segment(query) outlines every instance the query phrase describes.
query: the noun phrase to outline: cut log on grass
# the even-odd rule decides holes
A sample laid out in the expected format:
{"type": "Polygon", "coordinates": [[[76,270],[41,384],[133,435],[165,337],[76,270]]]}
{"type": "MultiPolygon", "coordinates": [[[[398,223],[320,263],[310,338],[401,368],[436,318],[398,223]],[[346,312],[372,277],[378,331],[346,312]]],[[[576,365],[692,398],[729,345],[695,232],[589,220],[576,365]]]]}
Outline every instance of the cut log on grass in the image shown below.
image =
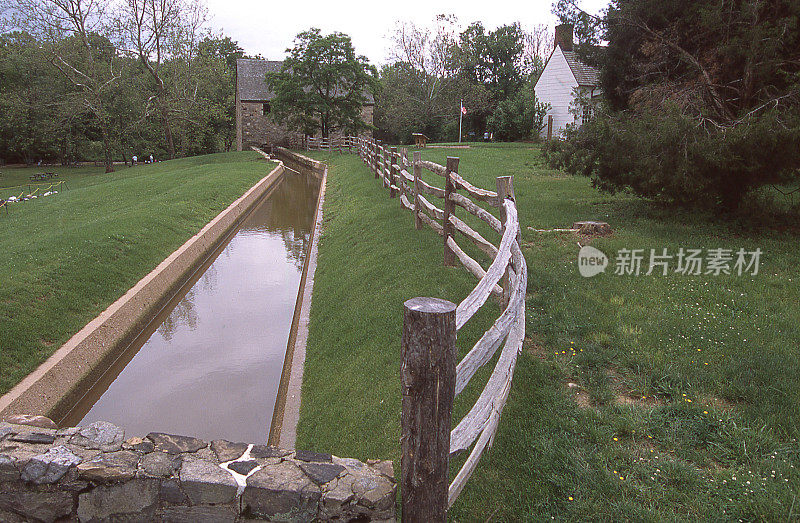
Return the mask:
{"type": "Polygon", "coordinates": [[[605,222],[593,221],[579,221],[572,224],[572,229],[577,229],[578,234],[597,236],[606,236],[612,234],[612,230],[609,224],[605,222]]]}

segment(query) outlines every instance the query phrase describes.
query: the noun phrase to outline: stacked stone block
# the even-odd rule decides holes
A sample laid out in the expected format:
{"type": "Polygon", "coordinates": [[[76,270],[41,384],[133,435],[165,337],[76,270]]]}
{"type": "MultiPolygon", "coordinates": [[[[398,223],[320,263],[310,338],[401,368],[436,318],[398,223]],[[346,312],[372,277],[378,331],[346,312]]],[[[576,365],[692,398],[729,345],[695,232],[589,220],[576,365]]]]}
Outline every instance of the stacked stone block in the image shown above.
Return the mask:
{"type": "Polygon", "coordinates": [[[0,521],[193,521],[235,521],[250,519],[273,521],[348,521],[393,520],[395,515],[396,487],[392,462],[376,460],[366,462],[324,454],[217,440],[208,443],[197,438],[157,433],[125,439],[124,430],[108,422],[97,422],[83,428],[75,427],[61,430],[0,422],[0,521]]]}

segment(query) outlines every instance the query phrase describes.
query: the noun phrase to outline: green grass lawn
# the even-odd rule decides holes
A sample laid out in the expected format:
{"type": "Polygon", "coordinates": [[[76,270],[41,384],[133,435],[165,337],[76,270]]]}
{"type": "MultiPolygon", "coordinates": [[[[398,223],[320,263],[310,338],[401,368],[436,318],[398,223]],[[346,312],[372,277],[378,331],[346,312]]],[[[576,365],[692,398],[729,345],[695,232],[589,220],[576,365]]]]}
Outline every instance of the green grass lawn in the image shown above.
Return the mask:
{"type": "MultiPolygon", "coordinates": [[[[90,166],[68,167],[59,166],[25,167],[0,167],[0,199],[6,199],[11,196],[18,197],[22,194],[26,195],[32,193],[39,187],[39,194],[46,191],[51,185],[58,190],[57,185],[63,181],[67,189],[72,188],[73,184],[83,185],[88,182],[87,178],[99,181],[103,178],[96,175],[104,173],[103,167],[90,166]],[[42,172],[49,172],[56,173],[58,177],[40,181],[33,181],[29,177],[42,172]]],[[[127,167],[120,165],[115,165],[116,171],[113,175],[124,173],[127,167]]]]}
{"type": "MultiPolygon", "coordinates": [[[[268,172],[273,167],[254,152],[210,155],[164,162],[103,174],[101,168],[55,169],[70,188],[55,195],[10,205],[8,214],[0,213],[0,377],[0,394],[7,391],[48,357],[62,344],[139,280],[268,172]]],[[[0,184],[6,187],[24,182],[36,168],[4,169],[0,184]]]]}
{"type": "MultiPolygon", "coordinates": [[[[493,189],[495,176],[513,174],[529,271],[526,339],[497,438],[451,512],[452,519],[462,521],[511,521],[539,519],[728,520],[790,520],[800,515],[800,445],[800,293],[796,235],[771,229],[747,230],[706,214],[654,208],[631,196],[601,194],[588,181],[545,168],[537,145],[472,145],[470,149],[426,149],[422,157],[443,164],[447,154],[461,157],[460,173],[478,186],[493,189]],[[613,262],[618,249],[666,249],[673,254],[680,248],[763,250],[758,275],[614,275],[613,262]],[[612,267],[590,280],[577,272],[578,242],[588,242],[570,233],[540,233],[527,229],[563,228],[585,218],[610,222],[615,234],[590,242],[610,256],[612,267]]],[[[403,301],[416,296],[436,296],[459,302],[477,283],[463,268],[442,268],[442,240],[431,230],[414,231],[412,215],[392,199],[355,155],[313,153],[330,166],[312,312],[297,446],[356,457],[400,459],[400,342],[403,301]]],[[[464,354],[499,313],[496,305],[489,303],[459,333],[458,350],[464,354]]],[[[479,395],[490,369],[478,374],[456,403],[454,418],[459,420],[479,395]]],[[[483,228],[479,231],[496,244],[499,237],[483,228]]],[[[488,261],[474,250],[464,249],[480,261],[488,261]]],[[[451,465],[454,474],[464,458],[451,465]]]]}

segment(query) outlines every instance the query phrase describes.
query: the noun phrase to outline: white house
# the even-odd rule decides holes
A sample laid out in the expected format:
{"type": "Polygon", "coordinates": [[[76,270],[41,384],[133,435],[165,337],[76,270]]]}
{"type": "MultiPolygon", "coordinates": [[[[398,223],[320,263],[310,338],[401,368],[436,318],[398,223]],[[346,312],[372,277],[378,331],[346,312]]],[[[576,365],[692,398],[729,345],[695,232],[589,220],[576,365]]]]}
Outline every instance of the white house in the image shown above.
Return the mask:
{"type": "Polygon", "coordinates": [[[552,134],[556,135],[564,130],[567,124],[582,124],[582,116],[577,122],[574,116],[570,111],[572,103],[577,93],[590,99],[597,97],[602,94],[599,88],[599,73],[597,69],[581,62],[573,50],[573,27],[567,23],[555,27],[555,36],[554,49],[547,61],[542,73],[536,83],[534,88],[537,100],[543,103],[549,104],[548,112],[544,119],[544,127],[540,133],[544,138],[547,134],[548,117],[552,116],[553,125],[552,134]]]}

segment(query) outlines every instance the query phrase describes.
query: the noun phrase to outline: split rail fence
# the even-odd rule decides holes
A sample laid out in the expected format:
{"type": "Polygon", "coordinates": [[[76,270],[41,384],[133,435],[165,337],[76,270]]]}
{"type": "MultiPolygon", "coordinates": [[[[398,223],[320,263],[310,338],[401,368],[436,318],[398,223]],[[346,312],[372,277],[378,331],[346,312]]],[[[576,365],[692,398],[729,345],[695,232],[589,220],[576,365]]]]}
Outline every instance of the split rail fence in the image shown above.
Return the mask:
{"type": "Polygon", "coordinates": [[[442,521],[474,471],[483,452],[492,445],[510,390],[517,358],[521,350],[525,331],[525,298],[527,282],[527,266],[521,250],[521,231],[511,175],[497,177],[495,192],[474,186],[458,174],[459,158],[448,157],[445,166],[422,160],[419,150],[409,159],[407,149],[386,146],[372,139],[348,136],[343,143],[355,146],[360,157],[403,208],[412,212],[417,230],[429,226],[443,238],[444,264],[450,266],[457,260],[480,281],[459,304],[433,298],[415,298],[405,302],[402,347],[402,504],[404,521],[442,521]],[[456,365],[456,334],[487,301],[491,294],[500,298],[502,312],[492,325],[456,365]],[[478,370],[489,362],[503,345],[494,369],[478,399],[467,415],[452,428],[452,407],[455,396],[462,392],[478,370]],[[486,223],[501,238],[497,247],[455,215],[458,207],[486,223]],[[458,245],[455,235],[464,237],[493,260],[486,270],[458,245]],[[448,466],[450,457],[471,448],[471,452],[452,482],[448,486],[448,466]],[[421,178],[424,169],[444,178],[444,188],[429,184],[421,178]],[[479,204],[498,209],[499,219],[479,204]],[[441,209],[432,203],[433,197],[443,200],[441,209]]]}
{"type": "Polygon", "coordinates": [[[354,152],[357,150],[359,137],[354,136],[316,137],[306,136],[298,134],[289,137],[289,144],[290,148],[299,149],[304,149],[308,151],[317,150],[325,151],[354,152]]]}

